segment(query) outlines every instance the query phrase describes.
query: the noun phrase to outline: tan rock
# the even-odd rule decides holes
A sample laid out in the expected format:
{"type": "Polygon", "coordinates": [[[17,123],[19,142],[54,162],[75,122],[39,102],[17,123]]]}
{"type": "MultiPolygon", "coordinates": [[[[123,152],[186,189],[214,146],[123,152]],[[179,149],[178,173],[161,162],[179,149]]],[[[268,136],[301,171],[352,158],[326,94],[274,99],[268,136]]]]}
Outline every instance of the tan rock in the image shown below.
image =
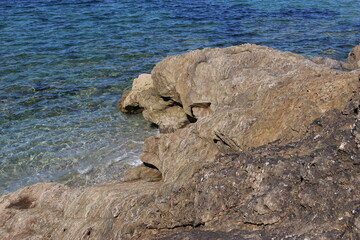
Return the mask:
{"type": "Polygon", "coordinates": [[[359,69],[360,67],[360,45],[356,45],[349,54],[347,60],[343,63],[342,64],[342,68],[345,70],[350,70],[348,71],[359,69]]]}
{"type": "Polygon", "coordinates": [[[330,58],[316,57],[314,58],[312,58],[311,61],[316,62],[314,63],[320,64],[326,67],[328,67],[334,69],[341,69],[341,62],[335,60],[330,58]]]}
{"type": "Polygon", "coordinates": [[[164,108],[167,104],[162,101],[156,92],[153,86],[153,82],[150,74],[141,74],[138,78],[134,79],[131,91],[126,91],[123,95],[122,99],[118,102],[119,110],[124,112],[135,113],[143,111],[145,106],[147,102],[152,102],[152,109],[160,109],[164,108]]]}
{"type": "Polygon", "coordinates": [[[358,239],[359,223],[358,205],[360,180],[358,176],[359,152],[359,72],[337,72],[298,55],[259,46],[246,44],[241,46],[219,49],[203,49],[168,58],[156,65],[151,75],[141,75],[134,87],[123,99],[121,110],[142,109],[145,117],[169,133],[154,136],[145,141],[144,152],[141,156],[142,162],[155,166],[158,170],[143,166],[127,171],[126,182],[115,182],[83,188],[70,188],[60,184],[43,183],[30,186],[0,198],[0,239],[157,239],[175,232],[196,229],[211,231],[228,231],[239,229],[262,234],[270,239],[277,236],[316,239],[325,234],[330,239],[338,239],[345,235],[347,239],[358,239]]]}
{"type": "Polygon", "coordinates": [[[114,182],[97,186],[84,188],[76,188],[72,189],[60,184],[50,183],[41,183],[30,186],[17,191],[11,194],[0,198],[0,236],[2,240],[39,239],[123,239],[131,239],[131,235],[140,229],[134,229],[133,222],[152,200],[152,195],[159,186],[159,182],[154,182],[143,181],[139,183],[137,181],[124,183],[114,182]]]}
{"type": "Polygon", "coordinates": [[[160,146],[159,142],[160,136],[161,135],[157,134],[146,139],[144,145],[143,151],[140,156],[142,162],[154,165],[161,169],[160,171],[162,171],[162,163],[160,163],[159,150],[159,146],[160,146]]]}
{"type": "Polygon", "coordinates": [[[210,108],[211,103],[195,103],[191,105],[190,104],[191,112],[192,116],[197,119],[199,119],[203,117],[205,117],[211,114],[212,112],[210,108]]]}
{"type": "Polygon", "coordinates": [[[144,179],[148,181],[160,181],[162,177],[162,175],[160,171],[155,168],[147,166],[143,164],[142,164],[138,166],[127,170],[125,173],[124,180],[125,182],[137,180],[144,179]]]}
{"type": "Polygon", "coordinates": [[[237,46],[221,49],[210,49],[198,50],[176,56],[170,57],[157,64],[151,73],[154,80],[154,85],[161,95],[172,97],[181,103],[186,113],[192,117],[191,106],[198,103],[208,103],[212,112],[219,106],[226,105],[230,103],[234,96],[246,92],[248,88],[257,88],[261,84],[269,83],[276,84],[277,75],[282,75],[292,70],[296,70],[300,61],[311,63],[310,61],[299,55],[277,51],[272,49],[260,46],[245,44],[246,45],[237,46]]]}
{"type": "Polygon", "coordinates": [[[159,168],[166,182],[176,176],[186,164],[194,164],[198,161],[211,161],[217,154],[243,151],[275,141],[282,143],[290,142],[296,137],[305,133],[308,125],[326,112],[344,107],[348,102],[358,94],[358,74],[335,71],[306,59],[299,55],[254,45],[245,45],[221,49],[210,49],[198,50],[177,56],[170,57],[157,64],[152,73],[152,77],[157,90],[160,94],[181,102],[185,112],[189,115],[199,120],[195,123],[191,124],[185,129],[181,129],[171,134],[161,134],[156,137],[156,143],[151,140],[145,142],[145,149],[152,149],[151,154],[146,150],[142,158],[144,162],[148,162],[159,168]]]}
{"type": "Polygon", "coordinates": [[[134,80],[132,90],[124,94],[118,105],[119,110],[126,113],[137,113],[142,112],[145,119],[150,121],[159,126],[160,130],[163,132],[170,132],[174,130],[182,127],[188,123],[188,119],[187,116],[183,110],[182,107],[178,106],[175,102],[165,97],[161,97],[156,89],[154,88],[153,81],[150,74],[142,74],[134,80]]]}

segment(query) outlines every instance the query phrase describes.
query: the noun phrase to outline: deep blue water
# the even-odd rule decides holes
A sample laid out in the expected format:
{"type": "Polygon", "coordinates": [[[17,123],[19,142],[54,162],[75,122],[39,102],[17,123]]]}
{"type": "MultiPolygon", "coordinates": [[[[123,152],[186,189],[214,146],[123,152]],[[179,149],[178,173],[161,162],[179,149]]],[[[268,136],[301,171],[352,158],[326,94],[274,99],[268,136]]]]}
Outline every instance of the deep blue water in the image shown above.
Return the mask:
{"type": "Polygon", "coordinates": [[[195,1],[147,0],[118,1],[114,0],[0,0],[0,194],[15,190],[25,185],[41,181],[58,181],[68,183],[88,184],[121,178],[124,168],[137,162],[143,140],[156,131],[139,116],[126,116],[116,110],[115,105],[124,90],[131,86],[131,80],[141,73],[150,72],[155,63],[167,56],[205,47],[224,47],[249,42],[295,52],[311,57],[321,56],[344,60],[354,45],[360,42],[360,0],[297,1],[239,0],[199,0],[195,1]]]}

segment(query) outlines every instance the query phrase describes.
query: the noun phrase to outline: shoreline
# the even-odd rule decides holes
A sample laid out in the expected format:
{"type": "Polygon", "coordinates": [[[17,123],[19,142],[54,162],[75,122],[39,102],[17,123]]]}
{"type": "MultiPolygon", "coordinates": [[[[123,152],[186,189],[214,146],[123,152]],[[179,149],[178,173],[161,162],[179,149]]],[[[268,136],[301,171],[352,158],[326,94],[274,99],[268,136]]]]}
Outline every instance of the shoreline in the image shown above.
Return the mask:
{"type": "Polygon", "coordinates": [[[236,230],[240,236],[276,236],[280,233],[299,237],[336,236],[356,236],[360,226],[349,224],[360,216],[351,212],[358,207],[353,200],[360,196],[356,177],[359,145],[359,73],[360,65],[360,46],[356,47],[345,63],[323,59],[312,61],[299,55],[256,45],[246,44],[227,48],[197,50],[167,58],[156,65],[151,74],[142,74],[135,80],[131,91],[123,97],[119,106],[123,112],[142,112],[144,118],[159,126],[160,133],[145,140],[144,150],[140,158],[145,164],[127,171],[124,182],[106,183],[89,187],[72,188],[56,183],[38,183],[0,197],[0,225],[5,227],[0,233],[3,239],[41,238],[62,239],[78,238],[89,239],[157,239],[181,232],[179,236],[188,230],[218,232],[236,230]],[[330,70],[338,65],[353,72],[343,72],[330,70]],[[311,220],[314,216],[312,210],[316,212],[318,221],[311,220]],[[329,218],[333,219],[332,226],[326,224],[329,218]],[[330,211],[338,203],[343,204],[330,211]]]}

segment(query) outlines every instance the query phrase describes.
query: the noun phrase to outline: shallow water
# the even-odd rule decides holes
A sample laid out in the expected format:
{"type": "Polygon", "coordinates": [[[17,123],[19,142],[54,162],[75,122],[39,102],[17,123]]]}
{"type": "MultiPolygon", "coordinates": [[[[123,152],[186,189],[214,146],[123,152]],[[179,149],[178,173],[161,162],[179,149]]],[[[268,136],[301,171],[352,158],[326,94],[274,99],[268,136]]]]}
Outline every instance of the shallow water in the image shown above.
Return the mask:
{"type": "Polygon", "coordinates": [[[73,184],[91,184],[121,178],[124,169],[130,164],[138,163],[143,140],[156,131],[139,116],[126,116],[114,108],[123,91],[131,86],[131,80],[140,73],[150,72],[155,63],[167,56],[205,47],[223,47],[250,42],[311,56],[321,56],[344,60],[351,48],[360,42],[360,0],[326,1],[295,1],[205,0],[199,1],[147,0],[127,1],[105,0],[38,0],[0,0],[0,190],[0,194],[15,190],[25,185],[41,181],[58,181],[73,184]]]}

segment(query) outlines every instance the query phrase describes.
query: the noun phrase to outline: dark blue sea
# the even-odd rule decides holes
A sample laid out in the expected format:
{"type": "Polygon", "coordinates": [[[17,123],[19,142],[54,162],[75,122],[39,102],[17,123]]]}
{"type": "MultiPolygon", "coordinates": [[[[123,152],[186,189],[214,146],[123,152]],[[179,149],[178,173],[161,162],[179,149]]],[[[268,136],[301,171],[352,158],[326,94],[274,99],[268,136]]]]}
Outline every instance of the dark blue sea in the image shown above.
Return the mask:
{"type": "Polygon", "coordinates": [[[130,88],[132,79],[141,73],[149,73],[155,64],[167,56],[207,47],[224,47],[246,43],[255,43],[305,55],[309,57],[320,56],[344,60],[352,47],[360,42],[360,0],[320,0],[316,1],[294,0],[199,0],[195,1],[149,0],[0,0],[0,195],[13,191],[23,186],[42,181],[55,181],[75,185],[92,184],[122,178],[123,170],[139,162],[138,156],[145,138],[157,132],[140,116],[127,116],[117,111],[115,106],[123,91],[130,88]]]}

